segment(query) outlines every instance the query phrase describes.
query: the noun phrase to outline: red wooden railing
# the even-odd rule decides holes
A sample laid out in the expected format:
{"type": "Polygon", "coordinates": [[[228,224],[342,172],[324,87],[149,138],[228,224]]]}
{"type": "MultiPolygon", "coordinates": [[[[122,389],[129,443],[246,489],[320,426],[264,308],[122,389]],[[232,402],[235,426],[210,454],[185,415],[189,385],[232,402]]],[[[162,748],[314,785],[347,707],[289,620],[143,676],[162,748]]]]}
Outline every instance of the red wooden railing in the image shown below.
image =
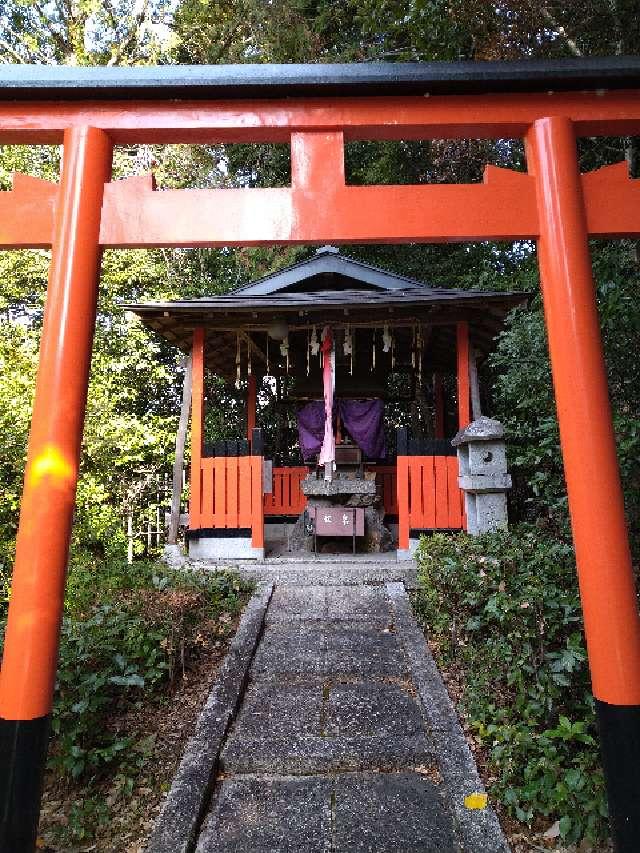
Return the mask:
{"type": "Polygon", "coordinates": [[[300,485],[302,480],[307,476],[308,470],[304,465],[297,467],[273,467],[272,494],[264,494],[264,515],[290,515],[297,516],[303,511],[306,505],[306,498],[302,493],[300,485]]]}
{"type": "Polygon", "coordinates": [[[255,545],[262,537],[261,530],[263,522],[262,499],[262,456],[219,457],[202,457],[200,464],[199,489],[191,490],[200,496],[195,506],[193,499],[190,509],[190,529],[215,528],[244,529],[251,528],[255,545]]]}
{"type": "Polygon", "coordinates": [[[371,470],[376,472],[376,484],[382,487],[382,494],[384,510],[386,515],[398,515],[397,486],[397,469],[395,465],[393,466],[373,466],[365,470],[371,470]]]}
{"type": "MultiPolygon", "coordinates": [[[[205,458],[201,460],[199,481],[191,492],[199,498],[191,503],[190,529],[214,528],[243,529],[251,528],[253,539],[260,540],[264,516],[298,516],[307,503],[299,485],[309,471],[305,466],[273,468],[272,493],[262,496],[262,456],[205,458]]],[[[385,515],[397,515],[399,522],[399,548],[408,548],[410,529],[464,529],[463,495],[458,485],[458,464],[456,456],[398,456],[397,466],[370,466],[367,470],[376,472],[376,481],[382,488],[385,515]]]]}
{"type": "Polygon", "coordinates": [[[463,494],[458,485],[458,461],[456,456],[399,456],[397,460],[398,469],[399,547],[405,549],[409,547],[409,530],[414,529],[462,529],[464,525],[464,511],[463,494]]]}
{"type": "MultiPolygon", "coordinates": [[[[298,467],[273,467],[272,493],[264,495],[264,512],[266,516],[290,515],[297,516],[303,511],[306,505],[306,499],[301,490],[300,483],[308,473],[308,469],[302,465],[298,467]]],[[[398,511],[396,482],[397,476],[395,466],[370,466],[367,470],[376,472],[376,483],[382,487],[383,503],[386,515],[397,515],[398,511]]]]}

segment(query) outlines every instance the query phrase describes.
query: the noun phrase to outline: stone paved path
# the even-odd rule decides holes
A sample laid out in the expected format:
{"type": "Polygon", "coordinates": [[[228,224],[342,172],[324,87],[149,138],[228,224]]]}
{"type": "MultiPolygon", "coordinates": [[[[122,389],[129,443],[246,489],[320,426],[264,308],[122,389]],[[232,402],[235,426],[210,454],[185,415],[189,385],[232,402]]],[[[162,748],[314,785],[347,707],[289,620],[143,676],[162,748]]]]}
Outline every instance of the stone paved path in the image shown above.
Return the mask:
{"type": "Polygon", "coordinates": [[[508,847],[493,809],[467,810],[464,798],[483,787],[455,712],[422,633],[413,616],[405,585],[415,587],[415,565],[381,561],[318,560],[313,562],[286,560],[237,567],[241,573],[258,581],[185,752],[147,847],[149,853],[397,853],[508,853],[508,847]]]}
{"type": "Polygon", "coordinates": [[[265,630],[254,659],[242,705],[222,751],[219,781],[197,845],[198,853],[341,853],[348,851],[379,853],[445,853],[460,849],[454,841],[453,819],[434,759],[409,660],[395,625],[394,606],[385,586],[305,586],[278,584],[267,612],[265,630]]]}

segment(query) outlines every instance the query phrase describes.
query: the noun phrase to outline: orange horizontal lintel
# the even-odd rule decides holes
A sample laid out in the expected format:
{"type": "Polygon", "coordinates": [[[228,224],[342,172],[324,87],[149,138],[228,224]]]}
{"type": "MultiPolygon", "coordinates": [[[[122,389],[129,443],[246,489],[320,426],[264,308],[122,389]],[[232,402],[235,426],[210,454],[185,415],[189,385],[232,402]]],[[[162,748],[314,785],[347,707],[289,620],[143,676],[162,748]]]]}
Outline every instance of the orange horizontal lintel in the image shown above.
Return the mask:
{"type": "Polygon", "coordinates": [[[13,102],[0,104],[0,143],[58,144],[66,128],[77,126],[95,126],[107,132],[115,144],[155,143],[160,144],[176,143],[209,144],[219,142],[288,142],[291,131],[344,130],[346,139],[518,138],[525,134],[534,121],[549,115],[564,115],[571,119],[579,136],[636,135],[640,133],[640,89],[622,91],[493,94],[479,95],[402,96],[323,98],[295,98],[283,100],[171,101],[143,101],[13,102]]]}
{"type": "Polygon", "coordinates": [[[52,242],[55,207],[58,196],[58,185],[47,181],[19,173],[13,173],[13,190],[0,192],[0,248],[49,248],[52,242]]]}
{"type": "MultiPolygon", "coordinates": [[[[151,174],[106,184],[100,244],[107,247],[259,245],[274,242],[386,242],[491,239],[516,239],[537,236],[538,226],[530,176],[490,166],[486,168],[484,184],[470,185],[372,186],[344,186],[340,163],[336,182],[329,188],[324,180],[319,191],[306,188],[191,190],[156,191],[151,174]]],[[[625,161],[582,175],[589,235],[596,237],[630,237],[640,235],[640,180],[630,179],[625,161]]],[[[0,248],[48,248],[51,244],[58,185],[16,172],[12,191],[0,192],[0,248]]]]}
{"type": "Polygon", "coordinates": [[[488,166],[484,183],[475,185],[370,186],[347,186],[335,183],[327,195],[325,182],[317,186],[270,189],[201,189],[154,191],[151,176],[124,180],[106,185],[100,243],[106,247],[183,247],[318,242],[436,242],[483,239],[517,239],[537,236],[537,213],[532,178],[525,174],[488,166]]]}
{"type": "Polygon", "coordinates": [[[587,229],[591,237],[637,237],[640,233],[640,179],[632,179],[629,175],[627,162],[623,161],[582,175],[582,184],[587,216],[587,229]]]}

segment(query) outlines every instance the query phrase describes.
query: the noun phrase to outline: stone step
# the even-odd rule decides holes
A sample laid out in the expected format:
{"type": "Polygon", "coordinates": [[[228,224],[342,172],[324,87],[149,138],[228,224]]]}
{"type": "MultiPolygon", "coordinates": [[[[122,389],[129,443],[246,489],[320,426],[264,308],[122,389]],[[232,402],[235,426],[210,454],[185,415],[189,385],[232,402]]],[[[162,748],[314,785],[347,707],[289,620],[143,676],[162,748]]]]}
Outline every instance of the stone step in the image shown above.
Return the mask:
{"type": "Polygon", "coordinates": [[[420,707],[414,695],[411,683],[392,679],[376,681],[367,680],[343,681],[332,679],[301,679],[293,683],[262,680],[249,685],[241,711],[221,756],[224,773],[289,773],[293,774],[353,770],[380,770],[419,766],[429,762],[432,756],[420,707]]]}
{"type": "Polygon", "coordinates": [[[315,556],[308,554],[290,554],[280,557],[269,557],[263,561],[247,560],[193,560],[193,566],[215,572],[232,568],[249,579],[301,586],[318,585],[345,585],[382,584],[395,581],[403,582],[407,588],[416,588],[416,561],[409,559],[398,562],[395,551],[386,553],[344,554],[323,554],[315,556]]]}
{"type": "Polygon", "coordinates": [[[254,680],[265,678],[281,681],[302,676],[353,676],[366,675],[370,677],[388,676],[400,678],[409,674],[409,664],[395,633],[388,625],[372,625],[362,621],[346,621],[331,621],[308,622],[275,622],[267,626],[251,667],[251,676],[254,680]]]}
{"type": "Polygon", "coordinates": [[[410,772],[406,773],[350,774],[330,778],[319,776],[295,778],[235,778],[222,782],[214,808],[200,837],[196,853],[327,853],[333,851],[360,853],[447,853],[455,851],[451,819],[444,804],[440,786],[426,776],[410,772]]]}
{"type": "Polygon", "coordinates": [[[224,775],[257,774],[307,775],[311,773],[333,773],[351,771],[370,771],[377,772],[399,770],[425,766],[434,766],[434,754],[424,733],[413,735],[401,735],[392,739],[385,735],[328,738],[293,735],[286,737],[268,739],[260,736],[250,737],[236,737],[229,741],[221,757],[221,767],[224,775]]]}
{"type": "Polygon", "coordinates": [[[268,624],[279,622],[299,622],[323,620],[330,621],[364,621],[371,623],[388,625],[392,623],[393,615],[390,601],[383,585],[368,585],[348,587],[337,585],[312,585],[301,587],[294,585],[280,585],[276,589],[271,600],[266,618],[268,624]]]}
{"type": "Polygon", "coordinates": [[[250,580],[274,582],[279,585],[314,586],[336,586],[381,585],[394,581],[403,582],[408,589],[415,589],[417,584],[415,564],[411,560],[398,563],[389,561],[376,563],[368,561],[360,563],[319,562],[263,564],[259,563],[223,563],[199,562],[197,566],[213,571],[222,571],[231,568],[250,580]]]}

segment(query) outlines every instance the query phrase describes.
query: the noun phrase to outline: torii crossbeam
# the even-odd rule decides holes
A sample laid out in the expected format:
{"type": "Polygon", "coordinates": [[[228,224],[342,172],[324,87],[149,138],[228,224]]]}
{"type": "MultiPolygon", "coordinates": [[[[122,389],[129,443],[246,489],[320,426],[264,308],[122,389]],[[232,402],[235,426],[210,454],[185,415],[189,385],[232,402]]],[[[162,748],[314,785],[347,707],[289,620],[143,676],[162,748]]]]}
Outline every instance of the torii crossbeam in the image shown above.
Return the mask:
{"type": "Polygon", "coordinates": [[[432,242],[530,238],[537,240],[541,282],[593,688],[598,712],[613,831],[617,851],[636,851],[640,827],[640,629],[588,243],[590,237],[640,237],[640,181],[630,179],[624,162],[581,176],[575,142],[578,136],[640,135],[640,62],[638,58],[549,62],[302,66],[176,67],[137,69],[82,69],[11,66],[0,67],[0,143],[64,144],[63,168],[59,185],[16,174],[12,191],[0,193],[0,248],[52,247],[52,258],[0,686],[0,733],[2,745],[0,848],[15,853],[33,850],[57,658],[57,651],[96,309],[101,251],[107,247],[262,245],[275,243],[432,242]],[[113,144],[277,142],[291,144],[291,187],[272,189],[155,190],[151,176],[110,182],[113,144]],[[345,140],[465,138],[524,138],[527,152],[528,173],[488,167],[482,185],[347,186],[344,171],[345,140]]]}

